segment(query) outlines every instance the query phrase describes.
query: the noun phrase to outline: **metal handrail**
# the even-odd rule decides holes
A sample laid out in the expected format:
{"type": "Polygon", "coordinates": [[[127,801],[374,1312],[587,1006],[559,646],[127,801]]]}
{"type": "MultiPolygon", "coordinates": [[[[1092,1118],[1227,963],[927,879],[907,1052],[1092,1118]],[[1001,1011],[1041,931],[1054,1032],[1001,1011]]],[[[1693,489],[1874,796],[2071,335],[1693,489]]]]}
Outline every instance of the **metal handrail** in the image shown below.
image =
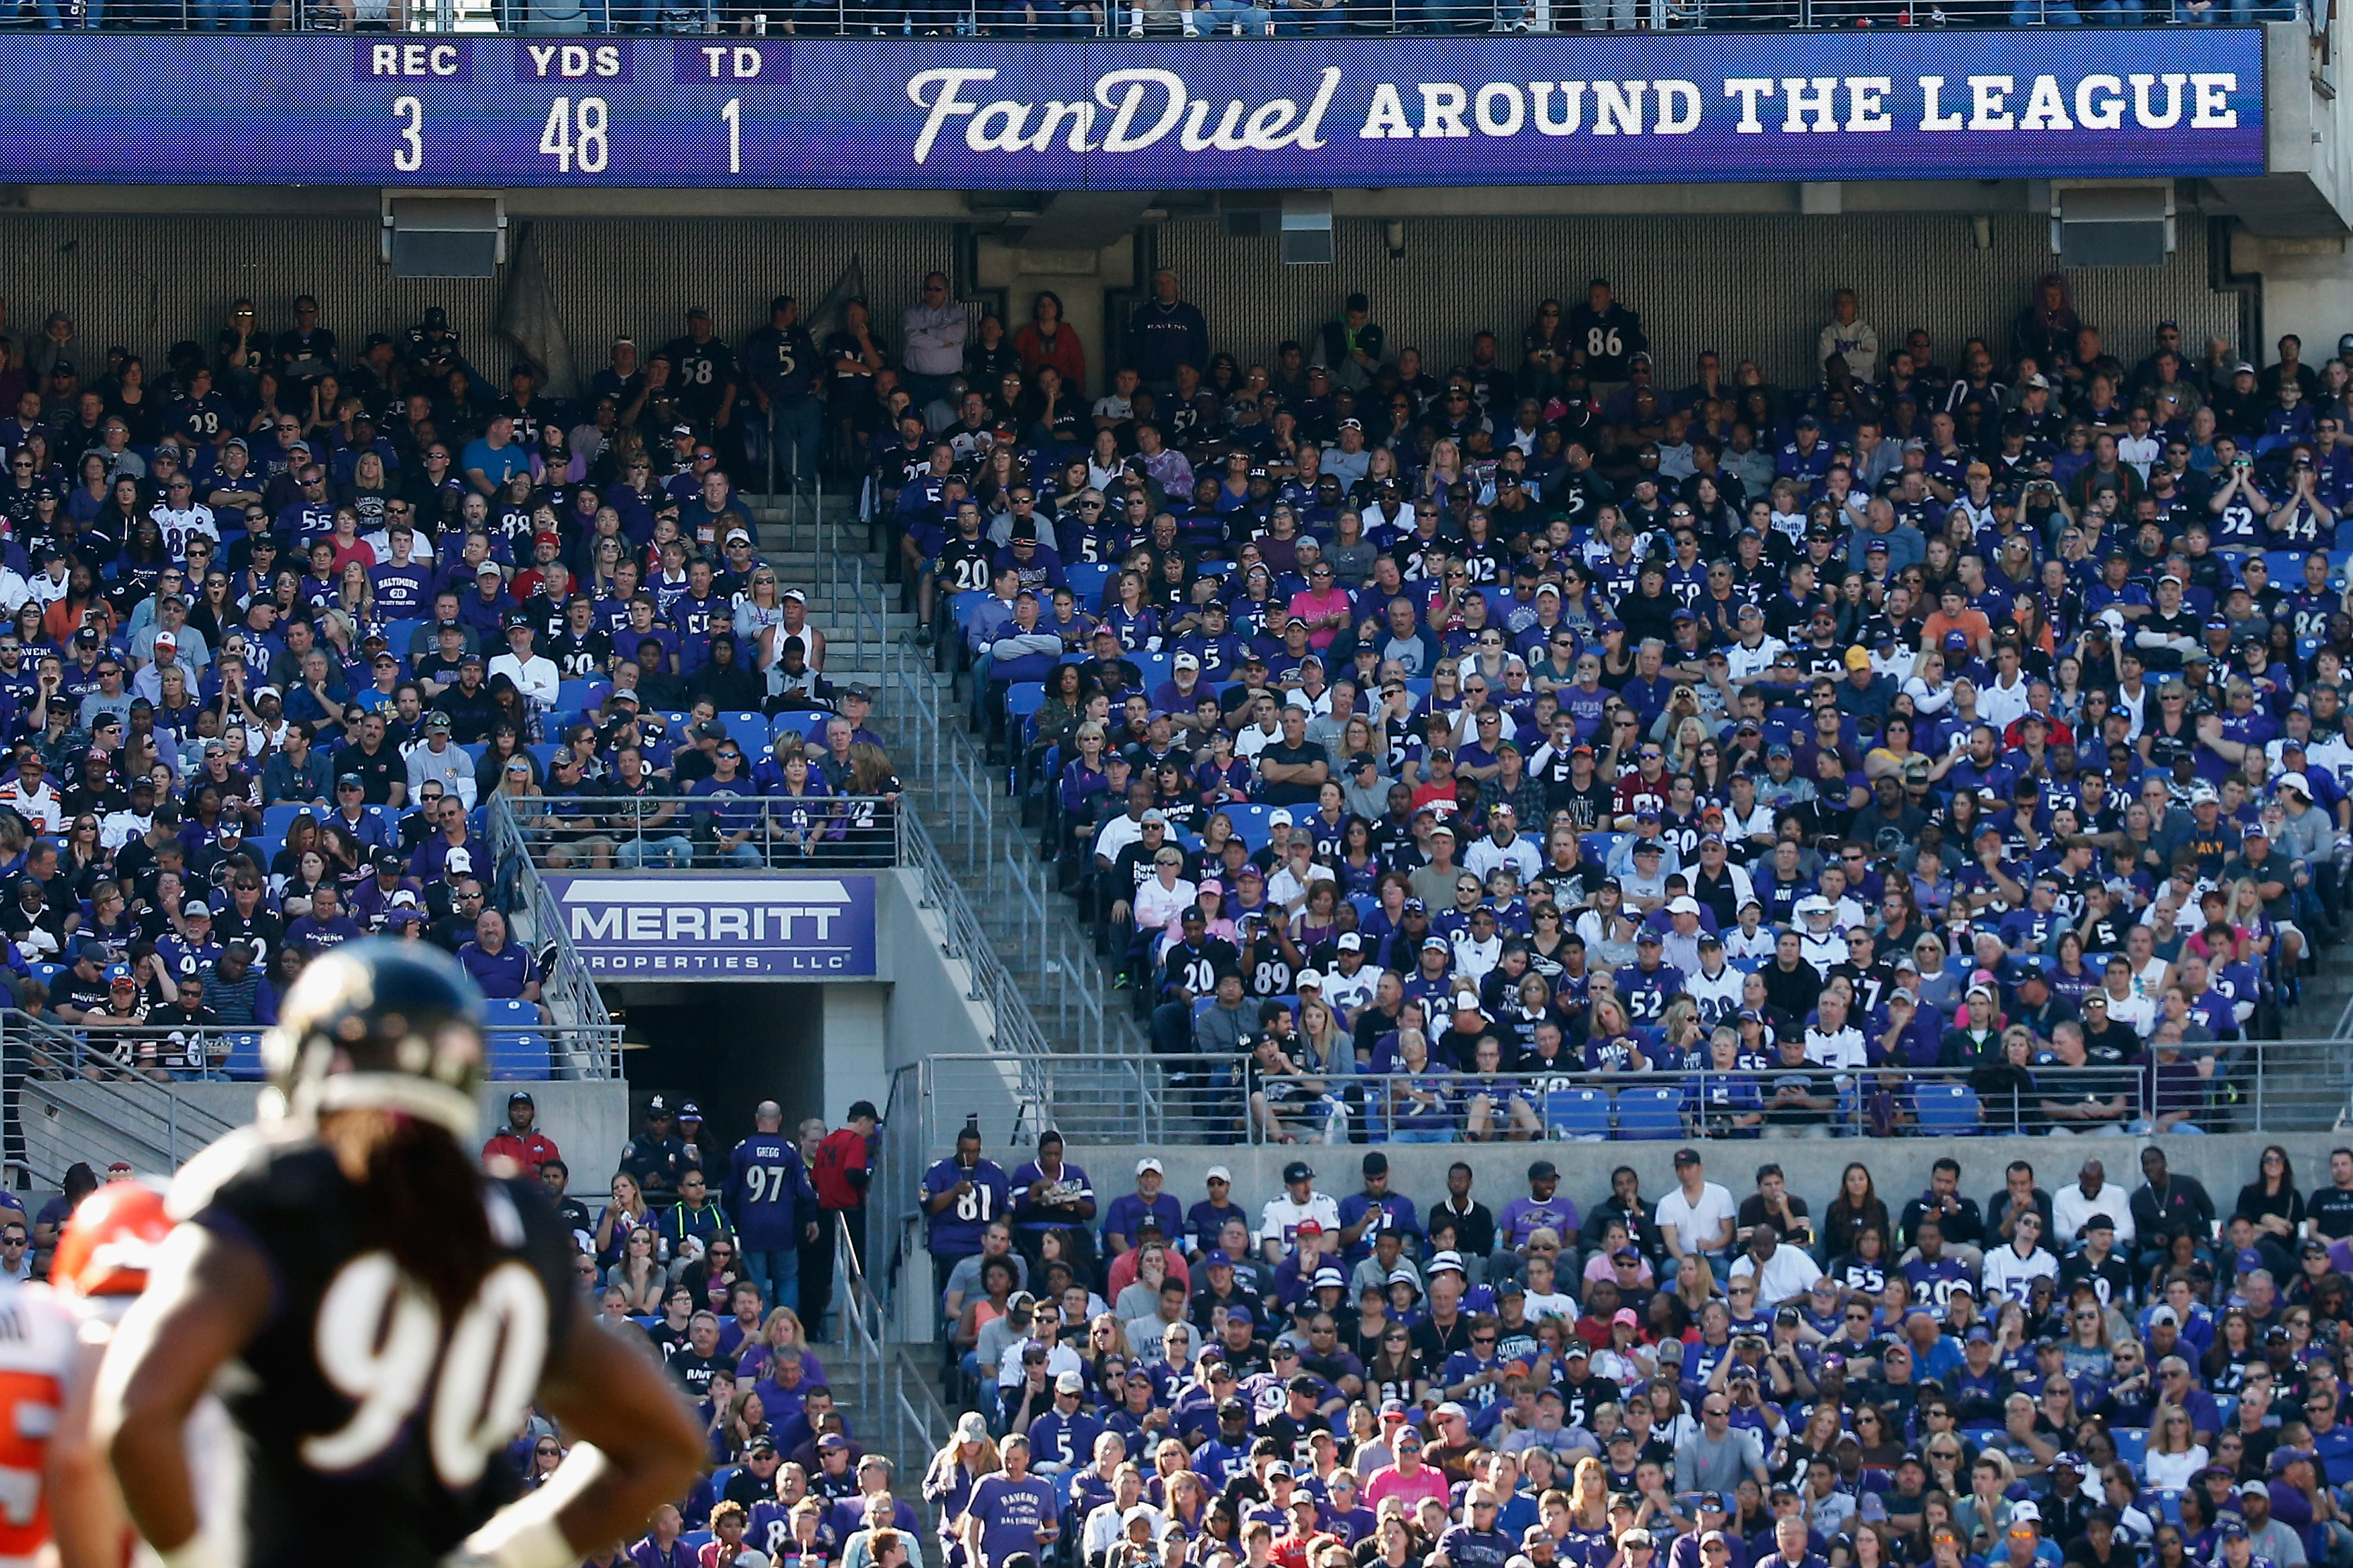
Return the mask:
{"type": "Polygon", "coordinates": [[[971,982],[965,999],[987,1004],[993,1016],[992,1044],[999,1049],[1025,1056],[1044,1056],[1050,1049],[1023,994],[998,959],[996,947],[966,899],[960,881],[941,855],[916,813],[901,814],[901,863],[923,873],[925,891],[919,904],[937,915],[945,934],[944,955],[965,963],[971,982]]]}
{"type": "MultiPolygon", "coordinates": [[[[2041,1100],[2066,1101],[2070,1090],[2126,1097],[2125,1115],[2105,1122],[2059,1122],[2074,1130],[2120,1133],[2148,1129],[2152,1092],[2147,1067],[2032,1067],[2035,1100],[1976,1093],[1967,1101],[1945,1098],[1970,1079],[1968,1068],[1910,1068],[1898,1064],[1853,1069],[1665,1070],[1482,1075],[1355,1071],[1324,1075],[1297,1096],[1282,1117],[1280,1142],[1389,1142],[1402,1130],[1419,1141],[1463,1141],[1472,1089],[1488,1086],[1493,1136],[1519,1131],[1541,1141],[1630,1141],[1755,1134],[1731,1125],[1709,1096],[1735,1083],[1758,1091],[1740,1113],[1765,1108],[1781,1080],[1838,1079],[1835,1106],[1813,1112],[1822,1130],[1839,1138],[2045,1131],[2041,1100]],[[1444,1091],[1444,1109],[1417,1119],[1406,1086],[1444,1091]],[[1512,1125],[1513,1102],[1525,1106],[1529,1118],[1512,1125]]],[[[1138,1056],[1071,1052],[1024,1059],[936,1053],[923,1060],[909,1128],[928,1152],[949,1149],[967,1116],[978,1115],[1017,1143],[1025,1131],[1050,1125],[1075,1138],[1111,1142],[1233,1144],[1279,1141],[1250,1106],[1246,1057],[1209,1054],[1138,1056]]],[[[2342,1041],[2241,1041],[2183,1047],[2183,1060],[2211,1056],[2216,1064],[2195,1105],[2193,1120],[2205,1131],[2316,1132],[2343,1123],[2348,1097],[2332,1063],[2345,1054],[2342,1041]]],[[[2159,1096],[2161,1113],[2189,1109],[2169,1088],[2159,1096]]]]}
{"type": "Polygon", "coordinates": [[[835,1226],[834,1270],[836,1304],[849,1361],[858,1379],[866,1413],[880,1423],[880,1431],[861,1436],[868,1447],[881,1447],[904,1471],[919,1466],[945,1443],[951,1423],[923,1378],[911,1376],[902,1356],[887,1342],[887,1314],[869,1283],[864,1267],[846,1226],[835,1226]]]}
{"type": "MultiPolygon", "coordinates": [[[[82,1026],[36,1017],[11,1009],[0,1027],[16,1032],[30,1054],[26,1076],[36,1080],[79,1080],[95,1083],[259,1082],[259,1054],[249,1057],[250,1066],[228,1066],[239,1051],[256,1052],[265,1026],[183,1026],[143,1023],[82,1026]],[[203,1062],[202,1067],[164,1067],[142,1047],[172,1047],[168,1054],[203,1062]]],[[[533,1054],[543,1044],[550,1058],[546,1079],[596,1080],[619,1078],[622,1025],[608,1022],[586,1024],[490,1024],[484,1030],[493,1068],[511,1067],[517,1053],[533,1054]]],[[[228,1130],[222,1121],[213,1134],[228,1130]]]]}
{"type": "Polygon", "coordinates": [[[543,870],[661,870],[681,862],[719,869],[814,870],[899,864],[899,824],[903,816],[897,796],[820,795],[789,805],[779,796],[705,797],[669,795],[648,797],[569,795],[493,797],[512,818],[514,842],[533,867],[543,870]],[[723,816],[741,820],[756,810],[760,830],[745,845],[757,852],[757,865],[747,865],[714,849],[709,839],[709,820],[723,816]],[[628,846],[639,848],[637,864],[609,864],[628,846]]]}
{"type": "Polygon", "coordinates": [[[560,909],[540,877],[522,823],[515,816],[512,801],[493,794],[483,815],[505,910],[527,911],[540,953],[551,956],[543,962],[542,992],[552,1015],[576,1026],[614,1029],[614,1040],[608,1061],[605,1053],[574,1064],[583,1068],[580,1077],[620,1079],[617,1028],[571,938],[560,909]]]}
{"type": "Polygon", "coordinates": [[[71,1028],[11,1008],[0,1014],[0,1040],[5,1040],[5,1073],[0,1073],[0,1146],[6,1169],[37,1186],[61,1184],[67,1166],[79,1162],[99,1168],[121,1159],[153,1173],[165,1173],[233,1129],[233,1123],[149,1078],[97,1078],[78,1067],[83,1043],[71,1028]],[[47,1086],[66,1082],[92,1086],[103,1107],[79,1106],[81,1115],[69,1117],[47,1086]],[[57,1152],[55,1163],[35,1164],[26,1123],[37,1114],[42,1144],[57,1152]]]}

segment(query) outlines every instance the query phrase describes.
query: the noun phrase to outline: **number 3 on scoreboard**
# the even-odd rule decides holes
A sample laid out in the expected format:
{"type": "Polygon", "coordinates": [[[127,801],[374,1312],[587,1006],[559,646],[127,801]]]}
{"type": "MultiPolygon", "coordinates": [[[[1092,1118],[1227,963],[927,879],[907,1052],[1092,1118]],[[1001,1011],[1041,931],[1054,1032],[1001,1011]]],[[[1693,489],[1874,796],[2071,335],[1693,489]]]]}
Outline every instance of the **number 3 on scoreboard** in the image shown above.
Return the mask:
{"type": "Polygon", "coordinates": [[[424,159],[422,134],[424,117],[420,99],[410,95],[404,95],[395,99],[392,105],[393,114],[403,122],[398,132],[400,145],[394,150],[393,161],[396,170],[404,173],[413,173],[421,170],[424,159]]]}
{"type": "Polygon", "coordinates": [[[576,163],[578,172],[592,174],[605,172],[608,156],[608,115],[607,100],[600,97],[584,97],[575,101],[565,96],[554,99],[543,129],[538,151],[557,159],[559,173],[572,173],[576,163]]]}

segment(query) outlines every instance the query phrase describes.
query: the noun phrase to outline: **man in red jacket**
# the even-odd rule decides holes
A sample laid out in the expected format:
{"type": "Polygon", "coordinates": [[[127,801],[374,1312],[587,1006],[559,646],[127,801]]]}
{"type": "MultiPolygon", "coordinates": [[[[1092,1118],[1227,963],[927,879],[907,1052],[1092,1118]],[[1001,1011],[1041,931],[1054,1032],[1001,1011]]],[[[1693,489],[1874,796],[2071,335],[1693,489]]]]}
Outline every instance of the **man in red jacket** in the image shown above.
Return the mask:
{"type": "Polygon", "coordinates": [[[811,1178],[828,1227],[839,1223],[846,1231],[862,1268],[871,1275],[874,1263],[867,1257],[864,1218],[865,1195],[870,1183],[874,1136],[882,1124],[875,1106],[862,1099],[850,1105],[846,1123],[821,1139],[811,1164],[811,1178]]]}
{"type": "Polygon", "coordinates": [[[555,1142],[535,1128],[535,1103],[530,1092],[519,1090],[511,1095],[508,1104],[508,1127],[486,1142],[482,1152],[485,1163],[502,1156],[535,1176],[543,1163],[562,1158],[555,1142]]]}

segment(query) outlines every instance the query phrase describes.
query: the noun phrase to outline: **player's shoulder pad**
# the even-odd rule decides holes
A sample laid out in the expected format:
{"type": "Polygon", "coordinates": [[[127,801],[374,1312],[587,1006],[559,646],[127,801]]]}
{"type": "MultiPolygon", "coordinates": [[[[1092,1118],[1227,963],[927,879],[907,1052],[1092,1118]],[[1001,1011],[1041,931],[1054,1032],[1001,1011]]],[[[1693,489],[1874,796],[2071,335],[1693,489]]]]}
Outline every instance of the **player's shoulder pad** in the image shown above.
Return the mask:
{"type": "Polygon", "coordinates": [[[194,1157],[175,1176],[166,1200],[166,1214],[175,1221],[186,1221],[231,1194],[262,1196],[276,1202],[304,1203],[315,1198],[319,1167],[333,1168],[332,1158],[308,1132],[285,1124],[274,1126],[256,1123],[227,1133],[194,1157]]]}

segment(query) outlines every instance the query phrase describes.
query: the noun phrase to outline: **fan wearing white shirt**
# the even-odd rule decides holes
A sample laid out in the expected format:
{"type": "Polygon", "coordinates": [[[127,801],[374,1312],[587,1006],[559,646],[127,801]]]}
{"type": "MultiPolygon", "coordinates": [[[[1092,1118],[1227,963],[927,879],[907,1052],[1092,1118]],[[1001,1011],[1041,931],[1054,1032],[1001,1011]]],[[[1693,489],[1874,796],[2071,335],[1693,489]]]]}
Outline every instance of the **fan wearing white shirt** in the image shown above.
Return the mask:
{"type": "Polygon", "coordinates": [[[1740,1008],[1746,974],[1726,962],[1724,942],[1712,933],[1699,938],[1697,967],[1685,972],[1687,991],[1696,1004],[1701,1021],[1710,1027],[1733,1021],[1740,1008]]]}
{"type": "Polygon", "coordinates": [[[1703,1158],[1696,1150],[1687,1147],[1675,1153],[1674,1163],[1678,1185],[1662,1195],[1654,1207],[1653,1219],[1670,1253],[1678,1260],[1688,1254],[1720,1255],[1730,1247],[1738,1208],[1725,1186],[1705,1180],[1703,1158]]]}
{"type": "Polygon", "coordinates": [[[1744,900],[1740,908],[1738,926],[1724,933],[1723,940],[1727,960],[1767,960],[1774,956],[1778,942],[1778,931],[1761,922],[1762,903],[1751,898],[1744,900]]]}
{"type": "Polygon", "coordinates": [[[1998,1296],[2024,1304],[2029,1300],[2031,1282],[2035,1278],[2049,1278],[2056,1284],[2058,1270],[2056,1258],[2041,1246],[2042,1224],[2040,1215],[2031,1209],[2019,1215],[2013,1224],[2011,1243],[1985,1254],[1980,1280],[1987,1297],[1998,1296]]]}
{"type": "Polygon", "coordinates": [[[506,629],[509,651],[491,659],[486,674],[489,678],[504,674],[525,700],[540,711],[552,710],[559,698],[562,674],[552,660],[533,652],[533,626],[521,611],[509,616],[506,629]]]}
{"type": "Polygon", "coordinates": [[[1839,992],[1832,990],[1824,992],[1818,1000],[1816,1022],[1808,1026],[1803,1035],[1807,1060],[1841,1074],[1862,1069],[1869,1065],[1863,1033],[1848,1021],[1846,998],[1839,992]]]}
{"type": "Polygon", "coordinates": [[[1731,1265],[1731,1279],[1754,1277],[1757,1282],[1757,1298],[1760,1306],[1777,1306],[1804,1300],[1822,1272],[1810,1258],[1799,1248],[1780,1245],[1777,1227],[1768,1221],[1758,1224],[1751,1233],[1748,1250],[1731,1265]]]}
{"type": "Polygon", "coordinates": [[[1314,1189],[1314,1172],[1303,1161],[1289,1162],[1283,1172],[1285,1194],[1267,1201],[1263,1206],[1258,1238],[1267,1263],[1280,1263],[1296,1243],[1298,1228],[1303,1222],[1314,1219],[1325,1232],[1335,1232],[1341,1227],[1336,1200],[1314,1189]]]}

